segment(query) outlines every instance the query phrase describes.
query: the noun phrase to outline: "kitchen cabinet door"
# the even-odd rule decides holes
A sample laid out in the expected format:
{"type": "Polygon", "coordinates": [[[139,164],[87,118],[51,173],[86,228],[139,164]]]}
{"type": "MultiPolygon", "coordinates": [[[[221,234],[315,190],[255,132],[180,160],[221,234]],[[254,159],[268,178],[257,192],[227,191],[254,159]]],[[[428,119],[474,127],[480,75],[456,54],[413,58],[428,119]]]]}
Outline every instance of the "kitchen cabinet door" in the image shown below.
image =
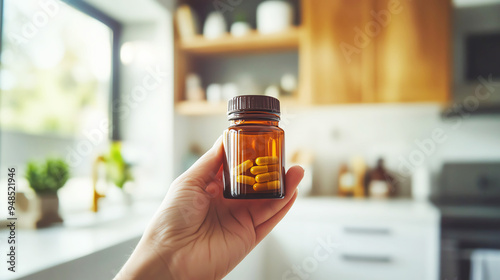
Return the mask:
{"type": "Polygon", "coordinates": [[[379,32],[374,32],[376,72],[374,72],[376,84],[377,102],[445,102],[449,99],[451,68],[451,49],[450,45],[451,39],[451,0],[420,0],[416,1],[404,0],[375,0],[375,9],[372,13],[373,18],[379,23],[379,32]]]}
{"type": "Polygon", "coordinates": [[[299,49],[300,85],[300,98],[304,103],[313,104],[330,104],[359,103],[373,100],[374,80],[374,45],[372,41],[364,41],[360,33],[364,23],[370,20],[370,13],[374,4],[373,0],[352,0],[348,1],[334,0],[303,0],[301,4],[302,14],[302,31],[299,49]]]}
{"type": "Polygon", "coordinates": [[[288,219],[280,223],[266,239],[266,279],[329,279],[335,272],[334,267],[338,268],[334,263],[335,256],[338,246],[338,227],[331,223],[321,222],[301,219],[293,220],[288,219]]]}

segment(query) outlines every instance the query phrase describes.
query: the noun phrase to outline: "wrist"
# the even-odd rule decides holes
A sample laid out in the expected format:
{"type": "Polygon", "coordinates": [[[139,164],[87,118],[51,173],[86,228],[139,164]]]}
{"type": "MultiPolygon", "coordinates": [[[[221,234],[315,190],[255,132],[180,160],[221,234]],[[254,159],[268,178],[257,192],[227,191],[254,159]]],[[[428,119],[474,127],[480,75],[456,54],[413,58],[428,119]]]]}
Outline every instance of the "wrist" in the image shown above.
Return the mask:
{"type": "Polygon", "coordinates": [[[156,251],[155,248],[148,244],[142,238],[138,245],[126,263],[113,280],[139,280],[146,279],[150,280],[163,279],[177,279],[170,271],[164,259],[164,256],[160,256],[156,251]]]}

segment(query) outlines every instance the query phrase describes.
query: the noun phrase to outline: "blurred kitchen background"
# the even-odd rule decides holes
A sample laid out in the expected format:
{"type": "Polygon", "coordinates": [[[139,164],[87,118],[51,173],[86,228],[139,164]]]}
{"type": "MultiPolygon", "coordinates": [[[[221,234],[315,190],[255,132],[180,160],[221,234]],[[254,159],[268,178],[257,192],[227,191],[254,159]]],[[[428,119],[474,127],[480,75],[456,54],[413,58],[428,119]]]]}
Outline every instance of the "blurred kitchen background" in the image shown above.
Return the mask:
{"type": "MultiPolygon", "coordinates": [[[[280,124],[286,131],[286,162],[306,167],[297,202],[285,219],[226,279],[500,279],[500,0],[278,0],[252,1],[238,0],[103,0],[2,0],[0,92],[0,183],[5,194],[10,177],[8,168],[16,167],[18,234],[18,272],[8,272],[5,262],[0,267],[1,279],[111,279],[125,261],[174,178],[180,174],[211,146],[228,124],[225,113],[228,99],[239,94],[270,95],[281,99],[282,119],[280,124]]],[[[0,200],[0,218],[5,221],[9,214],[7,199],[0,200]]],[[[1,229],[0,252],[6,252],[8,231],[1,229]]]]}

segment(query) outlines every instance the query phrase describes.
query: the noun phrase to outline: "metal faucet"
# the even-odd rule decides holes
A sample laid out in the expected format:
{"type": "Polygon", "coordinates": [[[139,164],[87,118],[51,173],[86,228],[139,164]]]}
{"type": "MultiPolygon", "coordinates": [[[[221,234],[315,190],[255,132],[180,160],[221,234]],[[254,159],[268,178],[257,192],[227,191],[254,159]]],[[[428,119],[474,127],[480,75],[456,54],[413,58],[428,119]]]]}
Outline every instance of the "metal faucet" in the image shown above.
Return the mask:
{"type": "Polygon", "coordinates": [[[96,212],[98,212],[98,203],[99,199],[105,197],[105,195],[104,194],[100,194],[97,190],[98,172],[99,168],[99,164],[107,162],[106,161],[103,155],[97,157],[93,164],[92,172],[93,188],[93,197],[92,202],[91,211],[96,212]]]}

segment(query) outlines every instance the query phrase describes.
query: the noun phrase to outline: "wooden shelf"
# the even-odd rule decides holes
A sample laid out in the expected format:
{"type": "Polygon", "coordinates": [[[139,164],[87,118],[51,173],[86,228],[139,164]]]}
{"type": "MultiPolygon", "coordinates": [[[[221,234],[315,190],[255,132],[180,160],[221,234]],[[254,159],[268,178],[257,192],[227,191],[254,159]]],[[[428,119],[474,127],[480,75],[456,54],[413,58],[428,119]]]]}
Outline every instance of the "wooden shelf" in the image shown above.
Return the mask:
{"type": "Polygon", "coordinates": [[[222,38],[209,40],[204,38],[203,36],[197,36],[192,39],[184,41],[179,41],[179,50],[189,54],[200,55],[235,54],[272,52],[277,51],[298,49],[300,33],[300,28],[294,27],[285,32],[273,34],[262,35],[255,31],[244,37],[233,37],[229,34],[222,38]]]}
{"type": "Polygon", "coordinates": [[[227,102],[215,103],[210,103],[206,101],[180,101],[175,105],[176,112],[182,115],[192,116],[211,115],[220,115],[222,116],[226,114],[227,108],[227,102]]]}
{"type": "MultiPolygon", "coordinates": [[[[227,111],[227,102],[214,103],[210,103],[206,101],[181,101],[176,103],[175,108],[176,112],[181,115],[192,116],[199,116],[216,115],[225,116],[227,111]]],[[[284,107],[291,107],[300,106],[295,97],[281,97],[280,101],[283,112],[284,107]]]]}

